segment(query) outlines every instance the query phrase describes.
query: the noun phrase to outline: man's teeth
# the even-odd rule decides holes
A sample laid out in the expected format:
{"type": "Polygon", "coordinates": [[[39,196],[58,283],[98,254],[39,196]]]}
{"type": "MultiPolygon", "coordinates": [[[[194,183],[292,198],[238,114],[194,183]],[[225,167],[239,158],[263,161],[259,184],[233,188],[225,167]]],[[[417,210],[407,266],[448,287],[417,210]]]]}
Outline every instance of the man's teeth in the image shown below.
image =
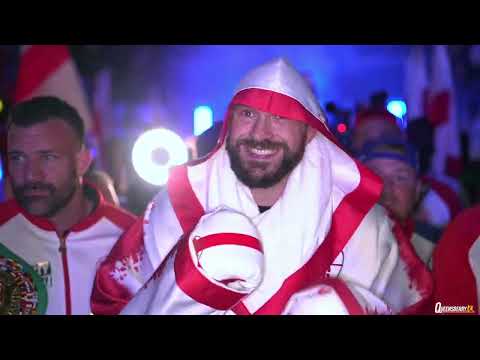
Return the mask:
{"type": "Polygon", "coordinates": [[[270,155],[276,152],[275,151],[275,150],[270,149],[266,149],[250,148],[250,151],[255,154],[258,155],[270,155]]]}

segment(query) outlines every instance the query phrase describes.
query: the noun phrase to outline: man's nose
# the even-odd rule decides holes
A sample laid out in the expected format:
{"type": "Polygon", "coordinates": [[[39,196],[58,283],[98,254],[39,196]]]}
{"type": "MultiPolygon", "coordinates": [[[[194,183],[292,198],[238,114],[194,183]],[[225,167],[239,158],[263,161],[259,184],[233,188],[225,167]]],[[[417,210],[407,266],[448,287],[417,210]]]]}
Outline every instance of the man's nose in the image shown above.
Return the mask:
{"type": "Polygon", "coordinates": [[[271,116],[267,116],[263,115],[258,119],[257,119],[254,125],[251,130],[251,137],[258,141],[269,139],[273,137],[272,120],[271,116]]]}
{"type": "Polygon", "coordinates": [[[38,161],[28,161],[27,165],[26,163],[25,176],[26,180],[30,182],[36,181],[43,180],[44,174],[43,170],[41,166],[38,161]]]}

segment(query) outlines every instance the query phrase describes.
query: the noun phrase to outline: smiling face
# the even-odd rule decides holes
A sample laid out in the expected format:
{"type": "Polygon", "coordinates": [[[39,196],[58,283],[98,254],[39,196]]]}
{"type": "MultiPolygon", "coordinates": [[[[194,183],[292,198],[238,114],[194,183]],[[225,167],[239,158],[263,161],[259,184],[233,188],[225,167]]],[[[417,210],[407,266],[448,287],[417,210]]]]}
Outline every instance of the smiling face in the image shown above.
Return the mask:
{"type": "Polygon", "coordinates": [[[227,142],[227,147],[232,169],[241,182],[253,189],[258,188],[269,188],[277,184],[288,175],[302,159],[306,145],[315,134],[315,130],[300,122],[287,119],[243,105],[235,105],[232,110],[232,115],[227,142]]]}

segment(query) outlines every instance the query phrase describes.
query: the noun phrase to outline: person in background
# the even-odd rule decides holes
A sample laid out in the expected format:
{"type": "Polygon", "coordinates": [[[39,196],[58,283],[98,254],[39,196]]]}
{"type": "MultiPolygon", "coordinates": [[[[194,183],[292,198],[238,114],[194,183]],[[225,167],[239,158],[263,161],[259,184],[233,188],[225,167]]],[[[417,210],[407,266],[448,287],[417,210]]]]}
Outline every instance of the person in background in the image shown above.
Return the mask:
{"type": "Polygon", "coordinates": [[[114,184],[113,180],[107,172],[99,170],[91,170],[86,173],[85,177],[85,181],[95,186],[100,192],[103,196],[106,201],[115,206],[119,207],[120,203],[114,184]]]}
{"type": "Polygon", "coordinates": [[[365,109],[357,114],[351,136],[350,151],[355,157],[367,142],[390,138],[408,141],[419,149],[419,168],[417,172],[421,182],[421,200],[415,215],[417,220],[442,230],[462,208],[462,203],[458,195],[446,184],[428,175],[428,170],[430,166],[430,160],[433,153],[433,139],[425,121],[416,121],[409,125],[406,132],[399,127],[396,117],[386,110],[378,107],[365,109]]]}
{"type": "Polygon", "coordinates": [[[373,108],[375,109],[368,108],[357,113],[351,135],[350,151],[354,154],[358,153],[362,149],[366,142],[377,140],[384,138],[405,138],[405,135],[398,125],[397,118],[385,109],[373,108]]]}
{"type": "Polygon", "coordinates": [[[8,177],[5,176],[1,183],[2,188],[1,190],[2,196],[0,202],[4,202],[7,201],[13,197],[13,195],[10,181],[9,181],[8,177]]]}
{"type": "Polygon", "coordinates": [[[205,156],[212,151],[215,147],[219,139],[220,133],[223,123],[221,122],[215,122],[213,126],[197,137],[196,143],[197,157],[200,158],[205,156]]]}
{"type": "Polygon", "coordinates": [[[406,238],[407,242],[404,246],[413,246],[415,252],[425,264],[431,267],[431,258],[434,247],[441,235],[441,231],[427,223],[420,222],[415,220],[415,213],[421,200],[422,192],[422,184],[418,172],[419,167],[417,151],[412,145],[399,138],[391,138],[368,142],[364,146],[358,155],[358,159],[383,179],[384,186],[380,203],[388,209],[391,217],[396,223],[404,236],[400,236],[399,242],[406,238]]]}
{"type": "Polygon", "coordinates": [[[90,299],[94,277],[98,264],[109,252],[122,233],[134,223],[135,217],[129,213],[107,203],[96,188],[84,182],[84,176],[91,163],[91,156],[85,145],[85,131],[82,119],[73,107],[56,97],[36,97],[17,104],[10,113],[7,126],[7,146],[8,176],[14,198],[0,205],[0,244],[17,257],[34,268],[45,283],[47,300],[46,314],[91,314],[90,299]]]}
{"type": "Polygon", "coordinates": [[[409,122],[406,132],[408,141],[418,150],[419,158],[419,166],[418,173],[422,182],[422,200],[416,212],[416,218],[420,221],[427,223],[440,229],[444,229],[451,221],[454,217],[458,215],[463,208],[463,203],[459,195],[447,184],[429,175],[431,165],[431,161],[434,151],[433,128],[425,116],[409,122]]]}

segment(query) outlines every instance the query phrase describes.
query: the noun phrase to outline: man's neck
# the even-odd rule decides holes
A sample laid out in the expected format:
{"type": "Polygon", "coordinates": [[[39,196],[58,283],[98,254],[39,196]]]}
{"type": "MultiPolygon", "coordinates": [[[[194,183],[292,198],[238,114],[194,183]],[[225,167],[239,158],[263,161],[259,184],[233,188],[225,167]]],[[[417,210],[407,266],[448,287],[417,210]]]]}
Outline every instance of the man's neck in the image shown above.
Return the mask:
{"type": "Polygon", "coordinates": [[[255,201],[258,206],[269,207],[273,206],[276,202],[282,195],[288,181],[288,176],[286,176],[280,182],[269,188],[255,188],[251,189],[252,195],[255,201]]]}
{"type": "Polygon", "coordinates": [[[56,215],[49,219],[54,225],[58,234],[63,235],[67,231],[80,222],[85,218],[93,211],[95,206],[94,201],[90,199],[85,195],[84,190],[82,186],[76,190],[76,191],[68,205],[64,208],[56,215]]]}

